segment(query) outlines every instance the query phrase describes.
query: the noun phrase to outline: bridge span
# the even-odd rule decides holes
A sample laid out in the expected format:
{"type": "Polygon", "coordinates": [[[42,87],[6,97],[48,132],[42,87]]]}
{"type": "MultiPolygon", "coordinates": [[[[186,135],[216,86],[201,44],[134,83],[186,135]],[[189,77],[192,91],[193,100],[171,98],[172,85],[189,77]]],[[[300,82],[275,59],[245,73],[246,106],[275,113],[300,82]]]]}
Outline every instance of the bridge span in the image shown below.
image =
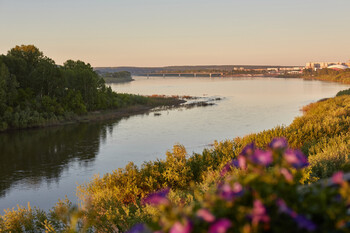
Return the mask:
{"type": "Polygon", "coordinates": [[[148,73],[143,75],[148,77],[152,76],[156,76],[169,77],[211,77],[223,77],[224,75],[224,73],[216,72],[188,72],[184,73],[176,72],[168,72],[164,73],[148,73]]]}

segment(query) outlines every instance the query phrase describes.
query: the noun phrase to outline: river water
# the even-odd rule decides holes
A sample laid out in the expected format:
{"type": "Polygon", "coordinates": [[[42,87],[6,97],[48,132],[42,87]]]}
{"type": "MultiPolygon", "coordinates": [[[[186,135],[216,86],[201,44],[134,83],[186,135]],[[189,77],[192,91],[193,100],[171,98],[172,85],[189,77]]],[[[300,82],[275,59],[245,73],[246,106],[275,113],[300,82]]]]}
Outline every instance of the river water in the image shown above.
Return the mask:
{"type": "Polygon", "coordinates": [[[84,123],[50,128],[18,131],[0,134],[0,211],[6,208],[13,208],[18,204],[26,206],[29,201],[32,206],[37,206],[45,210],[51,208],[59,199],[64,199],[66,195],[73,202],[77,201],[75,194],[77,185],[91,180],[95,173],[102,175],[115,169],[124,166],[131,161],[138,165],[145,161],[153,160],[157,158],[164,159],[166,150],[171,150],[173,145],[177,143],[183,144],[189,153],[202,151],[216,140],[224,140],[271,128],[278,125],[289,125],[296,116],[301,115],[300,108],[305,105],[326,97],[332,97],[340,90],[350,87],[335,83],[295,79],[259,78],[229,78],[141,77],[135,77],[135,81],[128,83],[111,85],[113,91],[147,95],[157,94],[174,95],[188,95],[200,97],[204,100],[209,99],[221,98],[221,101],[212,101],[216,105],[187,109],[183,108],[159,111],[160,115],[152,113],[95,123],[84,123]]]}

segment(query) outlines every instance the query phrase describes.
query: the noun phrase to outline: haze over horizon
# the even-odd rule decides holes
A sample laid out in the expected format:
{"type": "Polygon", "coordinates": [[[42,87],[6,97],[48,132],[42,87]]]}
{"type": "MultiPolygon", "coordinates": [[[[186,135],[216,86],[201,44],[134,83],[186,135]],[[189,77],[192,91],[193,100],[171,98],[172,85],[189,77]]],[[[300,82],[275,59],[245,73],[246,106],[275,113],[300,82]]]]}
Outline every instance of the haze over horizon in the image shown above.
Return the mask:
{"type": "Polygon", "coordinates": [[[6,54],[8,50],[17,45],[26,44],[33,44],[59,64],[69,59],[86,61],[95,67],[113,67],[128,66],[151,67],[204,65],[303,65],[310,61],[348,61],[350,57],[350,33],[349,29],[350,16],[347,12],[350,6],[350,0],[298,0],[292,1],[262,0],[220,0],[216,1],[206,0],[180,0],[176,1],[153,0],[143,1],[111,0],[99,1],[95,0],[57,1],[34,0],[30,1],[18,0],[0,0],[0,28],[3,33],[0,38],[0,54],[6,54]]]}

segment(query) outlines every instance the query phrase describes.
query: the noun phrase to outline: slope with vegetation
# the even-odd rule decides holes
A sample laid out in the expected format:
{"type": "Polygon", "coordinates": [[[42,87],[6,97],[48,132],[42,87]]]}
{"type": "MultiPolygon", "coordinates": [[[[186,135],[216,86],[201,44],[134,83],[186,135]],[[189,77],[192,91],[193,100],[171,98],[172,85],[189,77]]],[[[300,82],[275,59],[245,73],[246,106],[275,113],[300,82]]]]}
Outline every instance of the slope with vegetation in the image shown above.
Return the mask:
{"type": "Polygon", "coordinates": [[[302,77],[306,79],[315,79],[325,81],[338,82],[346,84],[350,84],[350,69],[341,70],[337,70],[325,68],[323,69],[319,69],[315,71],[311,69],[305,69],[304,68],[302,77]]]}

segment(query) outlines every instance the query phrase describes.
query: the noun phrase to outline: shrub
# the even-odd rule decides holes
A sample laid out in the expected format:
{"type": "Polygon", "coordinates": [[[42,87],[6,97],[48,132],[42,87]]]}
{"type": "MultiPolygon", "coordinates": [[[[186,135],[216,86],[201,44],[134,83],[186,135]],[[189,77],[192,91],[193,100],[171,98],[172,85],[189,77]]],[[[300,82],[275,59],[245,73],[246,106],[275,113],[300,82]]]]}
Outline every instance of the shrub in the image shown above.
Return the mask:
{"type": "MultiPolygon", "coordinates": [[[[222,233],[229,232],[287,232],[349,232],[350,222],[349,208],[350,202],[350,185],[343,178],[343,173],[339,172],[332,176],[333,186],[326,186],[322,183],[306,186],[299,186],[300,182],[306,174],[305,169],[308,165],[307,159],[300,151],[287,148],[287,142],[283,137],[272,140],[267,151],[256,148],[255,144],[251,144],[244,148],[237,158],[228,163],[225,167],[220,178],[202,198],[197,198],[189,204],[174,203],[172,199],[167,197],[168,190],[158,191],[148,196],[144,201],[146,205],[156,206],[160,212],[151,224],[145,225],[139,224],[133,227],[129,232],[147,232],[151,231],[164,232],[181,232],[185,233],[196,232],[218,232],[222,233]],[[241,170],[245,175],[237,175],[237,170],[241,170]]],[[[194,187],[194,193],[199,191],[198,187],[194,187]]]]}

